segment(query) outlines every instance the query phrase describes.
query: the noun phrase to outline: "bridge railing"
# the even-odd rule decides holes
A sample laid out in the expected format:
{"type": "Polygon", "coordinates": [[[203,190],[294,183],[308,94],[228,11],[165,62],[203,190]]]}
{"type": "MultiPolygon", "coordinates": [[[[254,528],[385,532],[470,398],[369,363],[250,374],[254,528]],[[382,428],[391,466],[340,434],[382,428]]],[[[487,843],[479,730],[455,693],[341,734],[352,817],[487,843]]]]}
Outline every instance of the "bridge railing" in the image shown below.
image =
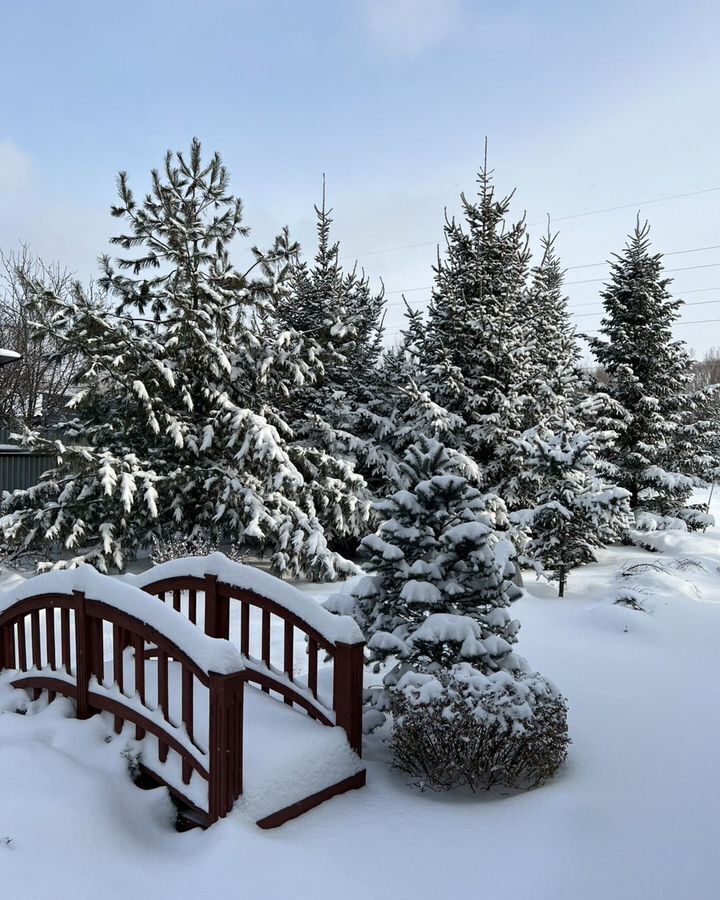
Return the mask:
{"type": "Polygon", "coordinates": [[[298,706],[324,725],[339,725],[345,729],[350,744],[360,756],[362,751],[363,636],[357,624],[349,616],[335,616],[292,586],[260,570],[228,560],[222,553],[215,553],[205,557],[190,557],[163,563],[139,575],[125,577],[128,582],[157,597],[203,629],[208,636],[230,640],[241,650],[245,667],[244,677],[264,689],[279,694],[287,704],[298,706]],[[305,637],[306,665],[299,665],[294,653],[296,631],[305,637]],[[332,680],[327,684],[323,677],[332,666],[332,680]]]}
{"type": "Polygon", "coordinates": [[[230,643],[209,638],[170,608],[148,603],[147,594],[99,573],[87,565],[76,570],[44,574],[0,595],[0,670],[11,670],[11,684],[31,691],[36,698],[45,690],[52,700],[58,693],[75,700],[79,719],[103,710],[111,714],[118,734],[126,721],[135,726],[135,739],[143,741],[142,765],[209,824],[226,815],[242,792],[242,740],[244,668],[240,654],[230,643]],[[179,760],[179,767],[167,758],[171,751],[179,760]]]}

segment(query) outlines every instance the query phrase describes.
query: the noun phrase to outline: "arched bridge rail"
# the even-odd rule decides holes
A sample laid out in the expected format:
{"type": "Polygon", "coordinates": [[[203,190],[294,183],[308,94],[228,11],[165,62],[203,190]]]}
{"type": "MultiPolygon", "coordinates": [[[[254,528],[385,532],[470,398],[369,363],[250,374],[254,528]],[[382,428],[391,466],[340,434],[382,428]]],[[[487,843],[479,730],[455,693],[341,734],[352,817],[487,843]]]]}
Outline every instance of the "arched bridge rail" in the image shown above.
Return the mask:
{"type": "Polygon", "coordinates": [[[72,572],[53,573],[28,580],[20,591],[8,591],[0,600],[0,670],[9,670],[12,685],[30,691],[36,699],[45,690],[51,699],[59,694],[75,700],[78,718],[84,719],[102,710],[113,715],[115,731],[120,734],[126,721],[135,726],[135,739],[143,742],[143,766],[208,825],[227,814],[242,791],[242,715],[244,674],[241,656],[229,643],[213,640],[160,604],[148,610],[147,595],[99,574],[87,566],[72,572]],[[170,750],[180,757],[179,779],[166,764],[170,750]],[[41,590],[49,582],[66,590],[41,590]],[[148,734],[155,740],[149,744],[145,739],[148,734]],[[41,589],[29,595],[33,587],[41,589]]]}
{"type": "Polygon", "coordinates": [[[362,698],[364,640],[356,623],[350,617],[333,615],[290,585],[253,568],[229,560],[221,553],[205,557],[190,557],[159,565],[141,575],[127,577],[130,583],[155,596],[204,630],[207,635],[232,641],[240,649],[245,667],[244,679],[259,685],[263,691],[279,693],[286,703],[303,709],[313,718],[326,725],[339,725],[345,729],[350,744],[360,756],[362,752],[362,698]],[[296,630],[304,636],[306,648],[306,672],[298,672],[294,651],[296,630]],[[319,655],[321,651],[332,666],[332,684],[319,684],[319,655]],[[273,630],[277,638],[273,643],[273,630]]]}

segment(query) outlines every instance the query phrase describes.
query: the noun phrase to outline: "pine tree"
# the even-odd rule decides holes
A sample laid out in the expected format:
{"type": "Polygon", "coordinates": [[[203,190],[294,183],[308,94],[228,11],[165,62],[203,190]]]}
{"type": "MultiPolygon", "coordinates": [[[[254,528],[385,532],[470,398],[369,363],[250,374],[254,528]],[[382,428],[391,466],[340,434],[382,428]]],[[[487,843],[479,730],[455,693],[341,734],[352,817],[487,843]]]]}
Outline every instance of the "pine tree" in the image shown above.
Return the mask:
{"type": "Polygon", "coordinates": [[[596,561],[595,549],[618,538],[630,523],[629,494],[625,489],[603,484],[594,470],[597,450],[596,434],[580,431],[577,421],[568,418],[551,420],[546,426],[537,426],[525,433],[521,442],[528,478],[536,482],[537,502],[530,514],[532,537],[523,551],[536,562],[537,569],[547,577],[558,582],[559,596],[563,598],[569,572],[576,566],[596,561]]]}
{"type": "Polygon", "coordinates": [[[523,220],[509,227],[506,221],[512,196],[497,200],[492,183],[492,174],[485,165],[478,175],[479,192],[475,202],[462,195],[463,223],[446,218],[445,233],[446,247],[435,268],[435,282],[421,351],[427,391],[439,405],[460,418],[464,423],[457,437],[457,444],[483,468],[484,488],[498,492],[512,509],[519,501],[512,490],[512,437],[519,437],[527,424],[528,389],[531,375],[531,324],[527,287],[529,253],[523,220]]]}
{"type": "MultiPolygon", "coordinates": [[[[284,232],[268,254],[253,248],[254,262],[242,273],[230,263],[229,248],[234,239],[246,236],[241,200],[229,193],[228,174],[218,153],[205,164],[198,140],[193,140],[189,155],[168,153],[161,171],[153,170],[151,192],[138,203],[123,172],[118,179],[119,202],[111,212],[128,227],[111,242],[127,254],[114,261],[103,257],[101,285],[108,295],[98,299],[77,284],[70,300],[33,284],[38,328],[51,334],[62,350],[79,353],[85,363],[71,404],[74,415],[59,426],[66,438],[54,446],[59,463],[38,485],[6,502],[5,535],[14,547],[75,554],[68,564],[89,560],[101,569],[123,567],[127,559],[154,540],[178,535],[230,541],[269,555],[278,574],[306,573],[314,577],[333,578],[344,562],[329,550],[316,510],[318,487],[303,469],[309,456],[288,447],[289,427],[271,404],[287,384],[313,379],[312,352],[304,336],[290,330],[260,339],[259,323],[275,303],[297,248],[284,232]]],[[[40,447],[37,435],[27,439],[40,447]]]]}
{"type": "Polygon", "coordinates": [[[694,486],[703,483],[715,463],[708,449],[715,428],[703,418],[702,408],[707,395],[692,390],[692,364],[683,342],[674,340],[671,332],[683,301],[673,298],[669,291],[670,279],[662,276],[662,255],[651,252],[648,223],[641,225],[639,219],[623,252],[615,256],[609,282],[602,293],[605,314],[600,327],[601,337],[590,338],[590,344],[607,377],[607,384],[597,386],[601,408],[597,428],[614,431],[617,437],[602,455],[611,478],[630,492],[632,510],[647,510],[662,517],[677,515],[693,526],[704,520],[686,503],[694,486]]]}

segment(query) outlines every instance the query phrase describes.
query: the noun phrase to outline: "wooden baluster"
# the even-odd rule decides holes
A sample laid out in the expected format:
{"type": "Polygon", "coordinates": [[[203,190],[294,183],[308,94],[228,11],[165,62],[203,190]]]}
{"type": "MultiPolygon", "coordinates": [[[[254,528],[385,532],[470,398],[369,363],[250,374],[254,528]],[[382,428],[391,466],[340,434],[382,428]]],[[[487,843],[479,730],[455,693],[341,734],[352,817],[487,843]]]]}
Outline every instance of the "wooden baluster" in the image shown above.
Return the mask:
{"type": "MultiPolygon", "coordinates": [[[[157,658],[157,672],[158,700],[159,706],[163,713],[165,719],[169,722],[168,674],[168,656],[165,651],[158,649],[157,658]]],[[[168,745],[159,740],[159,759],[162,764],[166,761],[168,753],[168,745]]]]}
{"type": "MultiPolygon", "coordinates": [[[[193,672],[189,669],[183,666],[182,673],[182,718],[187,734],[192,742],[194,734],[193,711],[193,672]]],[[[187,761],[183,759],[182,766],[182,775],[183,783],[187,784],[191,781],[192,767],[187,761]]]]}
{"type": "MultiPolygon", "coordinates": [[[[134,664],[134,678],[135,690],[139,697],[142,704],[145,705],[146,701],[145,690],[145,672],[144,639],[138,636],[133,636],[134,664]]],[[[135,734],[136,740],[142,740],[145,736],[145,729],[136,724],[135,734]]]]}
{"type": "Polygon", "coordinates": [[[55,621],[54,612],[54,608],[50,607],[45,611],[47,661],[47,663],[52,671],[55,671],[57,666],[56,661],[55,621]]]}
{"type": "Polygon", "coordinates": [[[25,617],[23,616],[18,620],[17,625],[18,651],[19,670],[24,672],[27,671],[27,653],[26,640],[25,617]]]}
{"type": "MultiPolygon", "coordinates": [[[[113,639],[113,677],[114,681],[121,693],[124,693],[123,650],[124,646],[124,640],[123,629],[114,623],[112,627],[113,639]]],[[[117,734],[121,733],[124,722],[122,716],[114,715],[114,729],[117,734]]]]}
{"type": "Polygon", "coordinates": [[[161,602],[165,603],[166,599],[166,593],[163,591],[158,593],[158,598],[161,602]]]}
{"type": "MultiPolygon", "coordinates": [[[[45,611],[45,628],[46,640],[47,664],[53,672],[56,670],[56,653],[55,638],[54,607],[48,607],[45,611]]],[[[54,701],[56,695],[55,691],[50,690],[48,693],[48,699],[50,703],[54,701]]]]}
{"type": "Polygon", "coordinates": [[[247,657],[249,654],[249,637],[250,615],[250,604],[246,601],[242,600],[241,603],[241,625],[240,648],[241,654],[247,657]]]}
{"type": "MultiPolygon", "coordinates": [[[[292,623],[286,621],[284,624],[284,670],[290,681],[293,681],[294,636],[294,629],[292,623]]],[[[291,706],[293,702],[291,698],[285,696],[284,703],[291,706]]]]}
{"type": "MultiPolygon", "coordinates": [[[[42,669],[41,644],[40,633],[40,617],[39,610],[34,610],[30,613],[31,633],[32,666],[39,671],[42,669]]],[[[40,696],[42,691],[38,688],[33,688],[33,697],[36,701],[40,696]]]]}
{"type": "MultiPolygon", "coordinates": [[[[261,648],[262,660],[269,669],[270,665],[270,649],[271,627],[271,620],[269,611],[262,609],[262,615],[261,638],[261,648]]],[[[269,694],[269,688],[263,685],[262,691],[269,694]]]]}
{"type": "Polygon", "coordinates": [[[93,616],[87,615],[88,660],[90,677],[95,676],[99,685],[103,685],[105,677],[104,664],[103,619],[93,616]]]}
{"type": "Polygon", "coordinates": [[[192,624],[197,624],[197,593],[196,589],[189,589],[189,614],[188,616],[192,624]]]}
{"type": "Polygon", "coordinates": [[[8,624],[0,630],[0,642],[2,658],[0,669],[14,669],[16,666],[15,641],[14,628],[12,624],[8,624]]]}
{"type": "Polygon", "coordinates": [[[70,610],[63,607],[60,612],[61,628],[61,664],[68,675],[72,674],[71,648],[70,637],[70,610]]]}
{"type": "Polygon", "coordinates": [[[75,613],[76,676],[77,696],[77,718],[86,720],[90,715],[89,691],[90,669],[90,658],[91,654],[88,637],[88,627],[85,597],[83,592],[74,591],[75,613]]]}
{"type": "Polygon", "coordinates": [[[308,640],[308,686],[313,696],[317,699],[318,654],[318,644],[314,639],[310,638],[308,640]]]}
{"type": "Polygon", "coordinates": [[[176,611],[181,612],[181,590],[173,590],[173,609],[176,611]]]}

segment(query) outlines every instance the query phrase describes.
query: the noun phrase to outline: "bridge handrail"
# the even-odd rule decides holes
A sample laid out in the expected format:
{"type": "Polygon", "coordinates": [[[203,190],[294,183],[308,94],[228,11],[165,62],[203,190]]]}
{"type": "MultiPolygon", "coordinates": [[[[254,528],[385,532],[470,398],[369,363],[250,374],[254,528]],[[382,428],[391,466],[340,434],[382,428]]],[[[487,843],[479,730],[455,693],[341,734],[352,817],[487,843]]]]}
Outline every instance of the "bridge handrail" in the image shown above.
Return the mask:
{"type": "Polygon", "coordinates": [[[190,658],[205,673],[229,674],[243,670],[242,658],[237,649],[230,641],[208,636],[189,622],[185,617],[162,605],[148,604],[147,593],[138,587],[127,585],[124,581],[101,574],[94,567],[84,564],[74,569],[54,571],[34,576],[15,586],[0,592],[0,624],[4,621],[6,611],[19,602],[48,595],[72,595],[75,591],[84,593],[88,600],[102,602],[141,621],[162,635],[190,658]]]}
{"type": "Polygon", "coordinates": [[[178,577],[192,577],[203,579],[208,575],[213,575],[226,586],[252,592],[273,602],[298,618],[306,626],[316,632],[329,643],[360,644],[364,642],[363,634],[356,622],[349,616],[339,616],[332,614],[293,586],[259,569],[230,560],[222,553],[216,552],[206,556],[186,557],[159,564],[138,575],[126,575],[124,581],[144,590],[155,583],[178,577]]]}
{"type": "Polygon", "coordinates": [[[265,572],[230,560],[219,552],[203,557],[185,557],[155,566],[140,575],[125,576],[127,582],[166,601],[166,595],[171,593],[173,606],[179,612],[182,608],[181,592],[188,591],[188,616],[193,623],[197,622],[197,591],[205,594],[204,626],[206,633],[226,640],[230,635],[229,601],[237,601],[242,607],[239,648],[246,662],[245,678],[256,682],[266,691],[272,690],[281,694],[287,703],[298,705],[325,725],[337,724],[345,729],[351,747],[361,756],[362,750],[363,659],[364,641],[360,628],[351,616],[336,616],[296,588],[265,572]],[[303,631],[308,639],[308,674],[306,687],[293,683],[293,628],[303,631]],[[331,707],[318,698],[318,648],[324,649],[333,661],[333,698],[331,707]],[[270,658],[271,630],[270,619],[273,615],[284,621],[283,673],[273,667],[270,658]],[[249,607],[256,607],[262,611],[262,648],[259,659],[251,657],[249,651],[249,607]]]}

